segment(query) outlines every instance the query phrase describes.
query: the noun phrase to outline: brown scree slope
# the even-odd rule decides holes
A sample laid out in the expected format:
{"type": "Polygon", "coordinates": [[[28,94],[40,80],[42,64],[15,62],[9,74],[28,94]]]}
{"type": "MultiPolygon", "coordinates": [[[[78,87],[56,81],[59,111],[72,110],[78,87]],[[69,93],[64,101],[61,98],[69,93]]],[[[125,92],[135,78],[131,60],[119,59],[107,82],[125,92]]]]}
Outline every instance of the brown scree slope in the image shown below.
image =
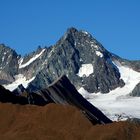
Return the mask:
{"type": "Polygon", "coordinates": [[[140,138],[140,126],[132,124],[133,123],[123,122],[113,123],[105,125],[92,125],[90,121],[76,108],[72,106],[67,105],[51,104],[41,107],[42,106],[28,105],[19,105],[15,104],[15,105],[8,103],[0,103],[0,140],[139,140],[140,138]]]}

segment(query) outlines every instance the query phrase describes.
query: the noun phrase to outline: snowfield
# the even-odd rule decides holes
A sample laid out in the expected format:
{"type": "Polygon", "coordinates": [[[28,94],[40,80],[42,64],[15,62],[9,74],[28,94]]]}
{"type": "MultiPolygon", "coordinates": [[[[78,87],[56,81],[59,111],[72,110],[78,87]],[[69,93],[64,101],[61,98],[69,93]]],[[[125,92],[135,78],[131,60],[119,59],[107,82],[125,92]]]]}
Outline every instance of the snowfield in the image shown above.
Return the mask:
{"type": "Polygon", "coordinates": [[[85,75],[87,77],[94,72],[93,65],[91,64],[82,64],[82,66],[81,66],[77,75],[80,77],[83,77],[85,75]]]}
{"type": "Polygon", "coordinates": [[[34,80],[35,77],[32,78],[28,80],[27,81],[26,77],[21,74],[17,75],[15,77],[16,80],[12,83],[7,85],[3,85],[5,88],[11,91],[13,91],[15,89],[21,84],[25,87],[23,88],[26,88],[30,82],[34,80]]]}
{"type": "Polygon", "coordinates": [[[23,68],[29,65],[42,55],[45,50],[44,48],[40,53],[31,58],[29,61],[24,64],[22,64],[23,60],[23,59],[20,60],[19,65],[19,69],[23,68]]]}
{"type": "Polygon", "coordinates": [[[130,118],[133,117],[140,118],[140,97],[132,97],[128,95],[130,94],[135,87],[140,81],[140,73],[135,71],[129,67],[123,66],[118,62],[117,61],[112,63],[115,65],[116,65],[119,70],[121,75],[121,79],[123,79],[125,83],[125,86],[121,88],[117,88],[114,90],[113,90],[106,94],[98,93],[89,93],[82,87],[78,90],[88,101],[97,107],[101,110],[111,119],[115,121],[120,120],[125,120],[130,117],[130,118]]]}

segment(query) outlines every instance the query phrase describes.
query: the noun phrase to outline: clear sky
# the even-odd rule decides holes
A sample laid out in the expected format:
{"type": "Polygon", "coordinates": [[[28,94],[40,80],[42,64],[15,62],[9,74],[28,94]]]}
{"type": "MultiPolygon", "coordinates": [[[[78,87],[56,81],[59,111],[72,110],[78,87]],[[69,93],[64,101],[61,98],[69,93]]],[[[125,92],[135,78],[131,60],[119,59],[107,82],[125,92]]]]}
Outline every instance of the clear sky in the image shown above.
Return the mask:
{"type": "Polygon", "coordinates": [[[19,53],[23,55],[32,51],[36,49],[39,45],[48,46],[55,44],[58,39],[64,34],[67,28],[72,27],[76,27],[77,29],[81,29],[86,30],[92,34],[96,39],[102,43],[105,48],[114,53],[124,58],[131,59],[140,59],[140,0],[0,0],[0,43],[3,43],[13,48],[19,53]]]}

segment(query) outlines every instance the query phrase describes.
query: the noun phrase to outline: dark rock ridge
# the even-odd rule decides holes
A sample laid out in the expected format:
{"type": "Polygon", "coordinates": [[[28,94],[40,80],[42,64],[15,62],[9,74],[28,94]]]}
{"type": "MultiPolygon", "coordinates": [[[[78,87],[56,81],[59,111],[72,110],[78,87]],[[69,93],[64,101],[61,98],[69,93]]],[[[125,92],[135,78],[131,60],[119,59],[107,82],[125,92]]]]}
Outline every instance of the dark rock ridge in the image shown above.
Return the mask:
{"type": "Polygon", "coordinates": [[[138,83],[132,92],[131,94],[130,92],[130,96],[139,97],[140,97],[140,83],[138,83]]]}
{"type": "Polygon", "coordinates": [[[133,123],[137,125],[140,125],[140,119],[136,118],[130,118],[126,121],[133,123]]]}
{"type": "Polygon", "coordinates": [[[20,95],[24,92],[26,92],[26,90],[21,83],[13,92],[15,95],[20,95]]]}
{"type": "Polygon", "coordinates": [[[94,106],[92,105],[78,93],[76,89],[70,82],[66,76],[63,76],[61,77],[46,89],[45,90],[41,90],[40,93],[42,95],[48,100],[48,96],[53,102],[61,104],[69,104],[75,106],[81,110],[83,110],[82,111],[92,123],[96,123],[103,124],[111,122],[103,113],[94,106]]]}
{"type": "MultiPolygon", "coordinates": [[[[121,78],[120,80],[120,75],[119,71],[116,67],[112,62],[112,61],[116,60],[121,62],[122,64],[127,65],[131,67],[136,71],[140,71],[140,61],[131,61],[123,59],[107,51],[96,39],[92,37],[92,35],[84,31],[73,28],[69,28],[62,38],[53,46],[42,48],[38,47],[37,51],[31,53],[23,58],[16,54],[14,54],[13,61],[14,65],[13,66],[13,70],[11,70],[8,65],[9,72],[4,70],[6,69],[2,67],[1,71],[6,75],[0,78],[2,83],[8,83],[14,81],[14,75],[23,74],[27,79],[35,78],[29,85],[27,89],[31,92],[39,90],[45,88],[63,74],[66,75],[75,86],[78,90],[81,86],[86,90],[91,93],[96,92],[108,93],[109,91],[114,89],[118,87],[123,87],[125,83],[121,78]],[[79,73],[84,66],[90,64],[90,68],[86,70],[88,74],[85,72],[79,73]]],[[[3,55],[6,52],[2,50],[0,60],[2,60],[3,55]]],[[[10,49],[1,45],[0,47],[1,48],[10,49]]],[[[8,61],[10,60],[5,60],[8,61]]]]}
{"type": "Polygon", "coordinates": [[[32,104],[41,106],[43,105],[45,105],[49,102],[47,102],[42,98],[42,96],[35,93],[29,93],[25,91],[21,94],[21,92],[19,92],[19,94],[17,89],[15,93],[15,90],[14,92],[10,92],[10,91],[5,89],[4,87],[0,85],[0,102],[5,103],[22,104],[20,105],[32,104]]]}
{"type": "Polygon", "coordinates": [[[67,105],[72,105],[79,109],[93,124],[102,124],[111,123],[112,121],[108,118],[99,110],[94,106],[91,104],[78,93],[76,89],[71,83],[66,76],[63,76],[61,77],[47,88],[43,90],[41,90],[37,92],[29,93],[24,91],[24,93],[19,95],[18,96],[13,93],[9,92],[11,91],[6,90],[2,87],[0,87],[0,102],[8,102],[22,104],[27,104],[42,105],[40,106],[45,105],[49,103],[53,103],[67,105]]]}
{"type": "Polygon", "coordinates": [[[0,85],[0,102],[5,103],[10,103],[8,102],[15,104],[19,104],[23,105],[28,104],[28,101],[26,97],[21,96],[17,96],[13,94],[13,93],[8,90],[7,90],[3,87],[0,85]]]}

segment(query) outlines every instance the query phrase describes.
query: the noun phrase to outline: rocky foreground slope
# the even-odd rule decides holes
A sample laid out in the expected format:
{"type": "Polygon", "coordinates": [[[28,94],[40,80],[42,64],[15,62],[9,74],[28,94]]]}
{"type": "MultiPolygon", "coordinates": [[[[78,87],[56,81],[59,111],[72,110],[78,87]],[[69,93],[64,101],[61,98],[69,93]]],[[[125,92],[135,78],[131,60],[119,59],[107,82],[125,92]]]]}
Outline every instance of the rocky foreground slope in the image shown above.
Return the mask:
{"type": "Polygon", "coordinates": [[[45,106],[25,105],[15,105],[7,103],[0,103],[0,139],[5,140],[46,140],[94,140],[92,139],[99,140],[139,140],[140,134],[139,135],[140,130],[140,126],[139,124],[135,124],[131,122],[123,122],[113,123],[106,125],[92,125],[92,123],[78,110],[75,107],[67,105],[49,104],[45,106]]]}
{"type": "Polygon", "coordinates": [[[25,90],[23,93],[19,94],[18,95],[13,92],[6,90],[2,87],[0,85],[0,102],[7,103],[5,102],[9,102],[15,104],[22,104],[20,105],[31,104],[36,105],[43,106],[47,104],[52,103],[67,105],[72,105],[76,107],[78,109],[94,124],[102,124],[111,123],[112,121],[108,118],[97,108],[91,104],[78,93],[76,89],[71,83],[66,76],[61,76],[60,78],[47,88],[36,92],[30,92],[30,93],[25,90]]]}

